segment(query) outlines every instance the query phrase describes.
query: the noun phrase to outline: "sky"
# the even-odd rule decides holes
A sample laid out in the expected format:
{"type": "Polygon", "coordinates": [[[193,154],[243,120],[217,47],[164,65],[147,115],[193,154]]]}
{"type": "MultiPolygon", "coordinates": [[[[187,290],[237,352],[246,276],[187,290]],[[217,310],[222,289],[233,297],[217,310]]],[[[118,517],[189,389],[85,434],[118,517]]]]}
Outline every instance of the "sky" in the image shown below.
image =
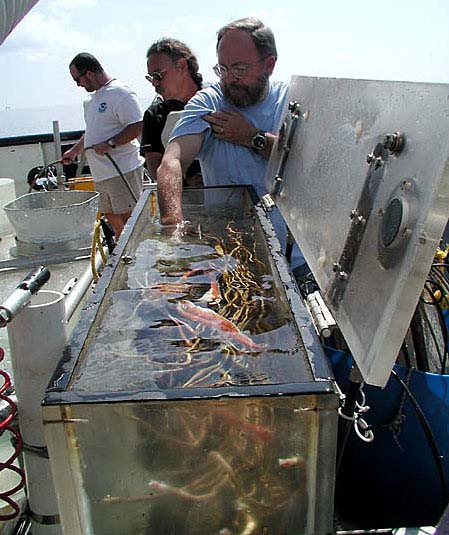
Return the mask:
{"type": "Polygon", "coordinates": [[[276,38],[279,58],[272,78],[289,82],[291,75],[439,82],[449,82],[449,0],[318,0],[228,0],[221,2],[214,0],[120,0],[40,0],[0,47],[0,111],[82,103],[87,94],[73,82],[68,71],[68,63],[78,52],[87,51],[96,55],[109,74],[125,82],[135,90],[142,102],[150,102],[154,96],[153,87],[145,80],[147,48],[157,39],[165,36],[174,37],[187,43],[197,56],[205,82],[216,80],[211,68],[216,63],[215,44],[217,30],[232,20],[247,16],[255,16],[271,27],[276,38]]]}

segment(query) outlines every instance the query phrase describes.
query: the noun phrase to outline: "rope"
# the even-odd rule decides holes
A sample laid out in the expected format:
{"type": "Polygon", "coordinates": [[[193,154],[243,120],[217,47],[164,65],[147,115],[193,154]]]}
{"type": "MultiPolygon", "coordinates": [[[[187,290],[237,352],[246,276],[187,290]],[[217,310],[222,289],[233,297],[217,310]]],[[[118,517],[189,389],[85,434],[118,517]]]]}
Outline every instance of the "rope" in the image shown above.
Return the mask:
{"type": "Polygon", "coordinates": [[[106,264],[107,259],[101,241],[100,230],[101,232],[101,223],[99,219],[95,222],[92,243],[90,259],[91,268],[93,276],[94,281],[98,283],[99,275],[96,266],[96,252],[97,246],[100,253],[102,260],[103,264],[106,264]]]}

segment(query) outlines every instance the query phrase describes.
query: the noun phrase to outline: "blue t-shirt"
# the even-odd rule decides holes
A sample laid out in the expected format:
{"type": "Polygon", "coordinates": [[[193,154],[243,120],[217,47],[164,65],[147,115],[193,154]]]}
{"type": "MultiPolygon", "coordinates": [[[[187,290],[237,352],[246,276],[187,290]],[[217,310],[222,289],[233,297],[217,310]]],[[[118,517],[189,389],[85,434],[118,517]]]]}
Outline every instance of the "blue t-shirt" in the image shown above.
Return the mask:
{"type": "Polygon", "coordinates": [[[288,86],[280,82],[272,82],[269,87],[269,91],[265,99],[253,106],[243,108],[239,108],[229,103],[223,95],[220,84],[216,83],[196,93],[187,104],[179,120],[170,137],[171,140],[184,135],[204,133],[204,141],[198,157],[202,169],[204,185],[208,186],[223,185],[253,185],[259,195],[265,194],[264,177],[267,166],[267,160],[247,147],[220,140],[212,136],[211,125],[202,119],[204,115],[226,109],[240,112],[259,130],[277,134],[288,86]]]}
{"type": "MultiPolygon", "coordinates": [[[[204,140],[200,151],[197,157],[200,163],[204,185],[208,186],[229,185],[252,185],[259,196],[265,195],[267,191],[264,181],[268,161],[259,154],[244,146],[223,141],[213,136],[211,125],[201,118],[210,113],[227,109],[242,113],[258,130],[277,134],[278,132],[288,88],[287,84],[280,82],[270,82],[268,94],[265,98],[254,106],[239,108],[227,101],[222,92],[220,83],[215,83],[208,87],[197,92],[186,105],[183,112],[170,137],[169,141],[187,135],[204,133],[204,140]]],[[[286,228],[282,218],[277,209],[269,214],[281,244],[285,250],[286,236],[286,228]]],[[[295,245],[291,265],[292,269],[305,262],[302,255],[295,245]]]]}

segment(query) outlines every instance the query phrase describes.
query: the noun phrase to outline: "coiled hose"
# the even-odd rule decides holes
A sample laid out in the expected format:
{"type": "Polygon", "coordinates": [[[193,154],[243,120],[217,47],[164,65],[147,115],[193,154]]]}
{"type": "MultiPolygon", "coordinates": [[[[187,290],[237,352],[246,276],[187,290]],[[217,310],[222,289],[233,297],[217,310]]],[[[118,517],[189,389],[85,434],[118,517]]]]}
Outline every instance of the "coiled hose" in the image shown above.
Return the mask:
{"type": "MultiPolygon", "coordinates": [[[[13,400],[6,394],[11,385],[11,380],[9,375],[5,370],[0,370],[0,375],[3,379],[3,383],[0,388],[0,400],[7,403],[9,406],[8,414],[0,422],[0,431],[9,431],[15,437],[14,446],[14,450],[11,456],[5,461],[0,463],[0,473],[6,470],[16,473],[19,477],[19,481],[14,487],[0,492],[0,500],[4,501],[11,507],[13,511],[9,513],[0,513],[0,521],[4,521],[12,519],[16,517],[20,514],[20,508],[18,503],[11,497],[25,486],[25,475],[24,470],[13,464],[22,452],[23,444],[19,429],[10,425],[17,413],[17,407],[13,400]]],[[[4,360],[4,350],[0,347],[0,361],[4,360]]]]}

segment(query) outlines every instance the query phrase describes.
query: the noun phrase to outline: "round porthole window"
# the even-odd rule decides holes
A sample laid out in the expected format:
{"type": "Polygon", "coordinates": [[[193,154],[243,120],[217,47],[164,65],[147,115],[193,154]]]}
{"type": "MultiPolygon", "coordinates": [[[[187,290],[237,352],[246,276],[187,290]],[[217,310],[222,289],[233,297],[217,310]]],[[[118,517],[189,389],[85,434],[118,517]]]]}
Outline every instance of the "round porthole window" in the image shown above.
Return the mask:
{"type": "Polygon", "coordinates": [[[397,198],[393,198],[387,207],[383,218],[381,232],[381,242],[384,247],[388,247],[392,245],[397,238],[401,228],[404,212],[402,199],[397,198]]]}

